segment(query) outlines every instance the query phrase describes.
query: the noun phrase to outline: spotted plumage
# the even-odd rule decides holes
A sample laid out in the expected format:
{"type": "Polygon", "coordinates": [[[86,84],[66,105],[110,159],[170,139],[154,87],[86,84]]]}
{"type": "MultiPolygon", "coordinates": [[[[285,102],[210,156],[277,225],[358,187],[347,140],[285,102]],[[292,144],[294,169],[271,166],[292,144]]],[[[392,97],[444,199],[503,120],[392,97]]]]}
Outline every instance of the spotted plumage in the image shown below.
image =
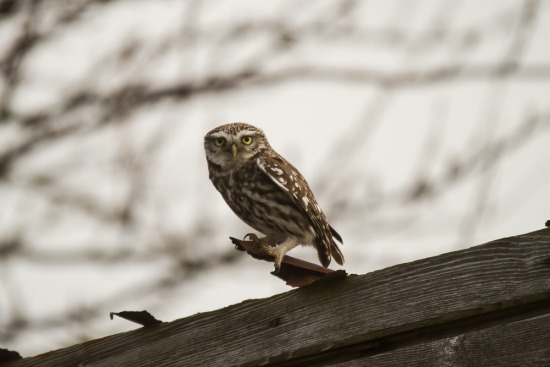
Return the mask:
{"type": "Polygon", "coordinates": [[[317,203],[309,186],[297,169],[271,148],[262,130],[245,123],[232,123],[217,127],[206,134],[204,143],[210,178],[216,188],[236,215],[251,227],[265,235],[262,239],[251,236],[267,252],[275,257],[275,268],[278,270],[285,253],[299,244],[315,246],[321,263],[325,268],[329,266],[332,256],[338,264],[343,264],[344,258],[334,239],[342,243],[341,237],[329,224],[325,215],[317,203]]]}

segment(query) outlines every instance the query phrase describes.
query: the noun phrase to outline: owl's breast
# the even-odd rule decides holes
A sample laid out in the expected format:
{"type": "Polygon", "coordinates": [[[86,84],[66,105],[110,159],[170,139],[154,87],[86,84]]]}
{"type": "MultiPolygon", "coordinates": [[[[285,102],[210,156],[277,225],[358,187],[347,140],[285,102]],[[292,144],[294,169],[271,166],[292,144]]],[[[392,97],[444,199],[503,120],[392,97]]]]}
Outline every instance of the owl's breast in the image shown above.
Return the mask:
{"type": "Polygon", "coordinates": [[[256,230],[265,234],[290,234],[296,237],[302,237],[303,232],[310,232],[310,226],[308,220],[295,204],[290,196],[270,179],[266,174],[261,171],[255,161],[250,162],[224,176],[218,176],[214,184],[228,205],[239,218],[256,230]]]}

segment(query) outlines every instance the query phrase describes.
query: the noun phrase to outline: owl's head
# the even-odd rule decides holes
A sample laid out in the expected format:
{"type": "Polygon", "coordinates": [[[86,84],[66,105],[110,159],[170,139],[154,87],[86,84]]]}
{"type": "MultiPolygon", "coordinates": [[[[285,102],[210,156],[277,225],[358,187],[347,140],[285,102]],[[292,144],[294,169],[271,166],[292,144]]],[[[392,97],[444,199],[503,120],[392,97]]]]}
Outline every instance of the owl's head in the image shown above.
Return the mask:
{"type": "Polygon", "coordinates": [[[229,123],[218,127],[207,133],[204,140],[204,144],[207,160],[212,163],[219,166],[224,170],[230,170],[237,167],[251,159],[264,150],[270,148],[269,144],[262,130],[245,123],[229,123]]]}

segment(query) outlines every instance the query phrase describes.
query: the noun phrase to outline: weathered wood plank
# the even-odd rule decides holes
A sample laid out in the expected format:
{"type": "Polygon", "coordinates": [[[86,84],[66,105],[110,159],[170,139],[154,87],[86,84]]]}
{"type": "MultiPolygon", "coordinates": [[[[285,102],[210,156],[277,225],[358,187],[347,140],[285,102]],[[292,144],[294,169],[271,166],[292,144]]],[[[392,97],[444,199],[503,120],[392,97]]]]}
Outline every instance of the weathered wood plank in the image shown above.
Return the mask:
{"type": "Polygon", "coordinates": [[[550,356],[550,314],[492,327],[474,332],[457,335],[450,338],[446,338],[427,343],[418,344],[363,358],[327,364],[334,367],[338,366],[354,367],[373,366],[382,367],[405,366],[409,367],[472,366],[481,366],[532,367],[536,366],[545,367],[549,366],[550,356]]]}
{"type": "Polygon", "coordinates": [[[394,349],[409,347],[413,338],[424,338],[423,332],[447,338],[451,335],[460,335],[465,332],[456,325],[465,320],[476,320],[481,325],[490,326],[501,322],[508,323],[513,316],[519,319],[550,313],[550,230],[546,229],[523,235],[497,240],[481,246],[400,265],[367,274],[330,282],[319,282],[309,286],[265,299],[248,301],[219,310],[194,316],[146,329],[142,329],[96,340],[14,363],[12,366],[81,366],[105,367],[138,365],[159,367],[170,366],[222,366],[239,365],[254,366],[272,364],[299,365],[305,360],[321,363],[337,362],[344,352],[347,356],[374,355],[384,350],[384,341],[391,341],[394,349]]]}

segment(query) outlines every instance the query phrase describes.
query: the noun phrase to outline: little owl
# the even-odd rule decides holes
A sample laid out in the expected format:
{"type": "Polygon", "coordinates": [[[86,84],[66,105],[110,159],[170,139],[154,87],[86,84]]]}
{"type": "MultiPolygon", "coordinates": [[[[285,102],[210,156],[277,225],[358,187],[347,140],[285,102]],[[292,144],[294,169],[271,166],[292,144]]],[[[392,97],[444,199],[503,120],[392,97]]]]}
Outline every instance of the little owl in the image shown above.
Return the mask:
{"type": "Polygon", "coordinates": [[[325,215],[318,205],[308,184],[298,170],[274,150],[270,146],[262,130],[245,123],[231,123],[217,127],[206,134],[204,143],[210,179],[234,213],[251,227],[265,235],[262,239],[253,234],[247,235],[265,252],[273,256],[275,260],[275,270],[279,271],[284,254],[299,244],[316,246],[320,263],[326,268],[330,264],[332,256],[339,265],[344,264],[344,257],[334,239],[342,243],[341,237],[329,224],[325,215]]]}

